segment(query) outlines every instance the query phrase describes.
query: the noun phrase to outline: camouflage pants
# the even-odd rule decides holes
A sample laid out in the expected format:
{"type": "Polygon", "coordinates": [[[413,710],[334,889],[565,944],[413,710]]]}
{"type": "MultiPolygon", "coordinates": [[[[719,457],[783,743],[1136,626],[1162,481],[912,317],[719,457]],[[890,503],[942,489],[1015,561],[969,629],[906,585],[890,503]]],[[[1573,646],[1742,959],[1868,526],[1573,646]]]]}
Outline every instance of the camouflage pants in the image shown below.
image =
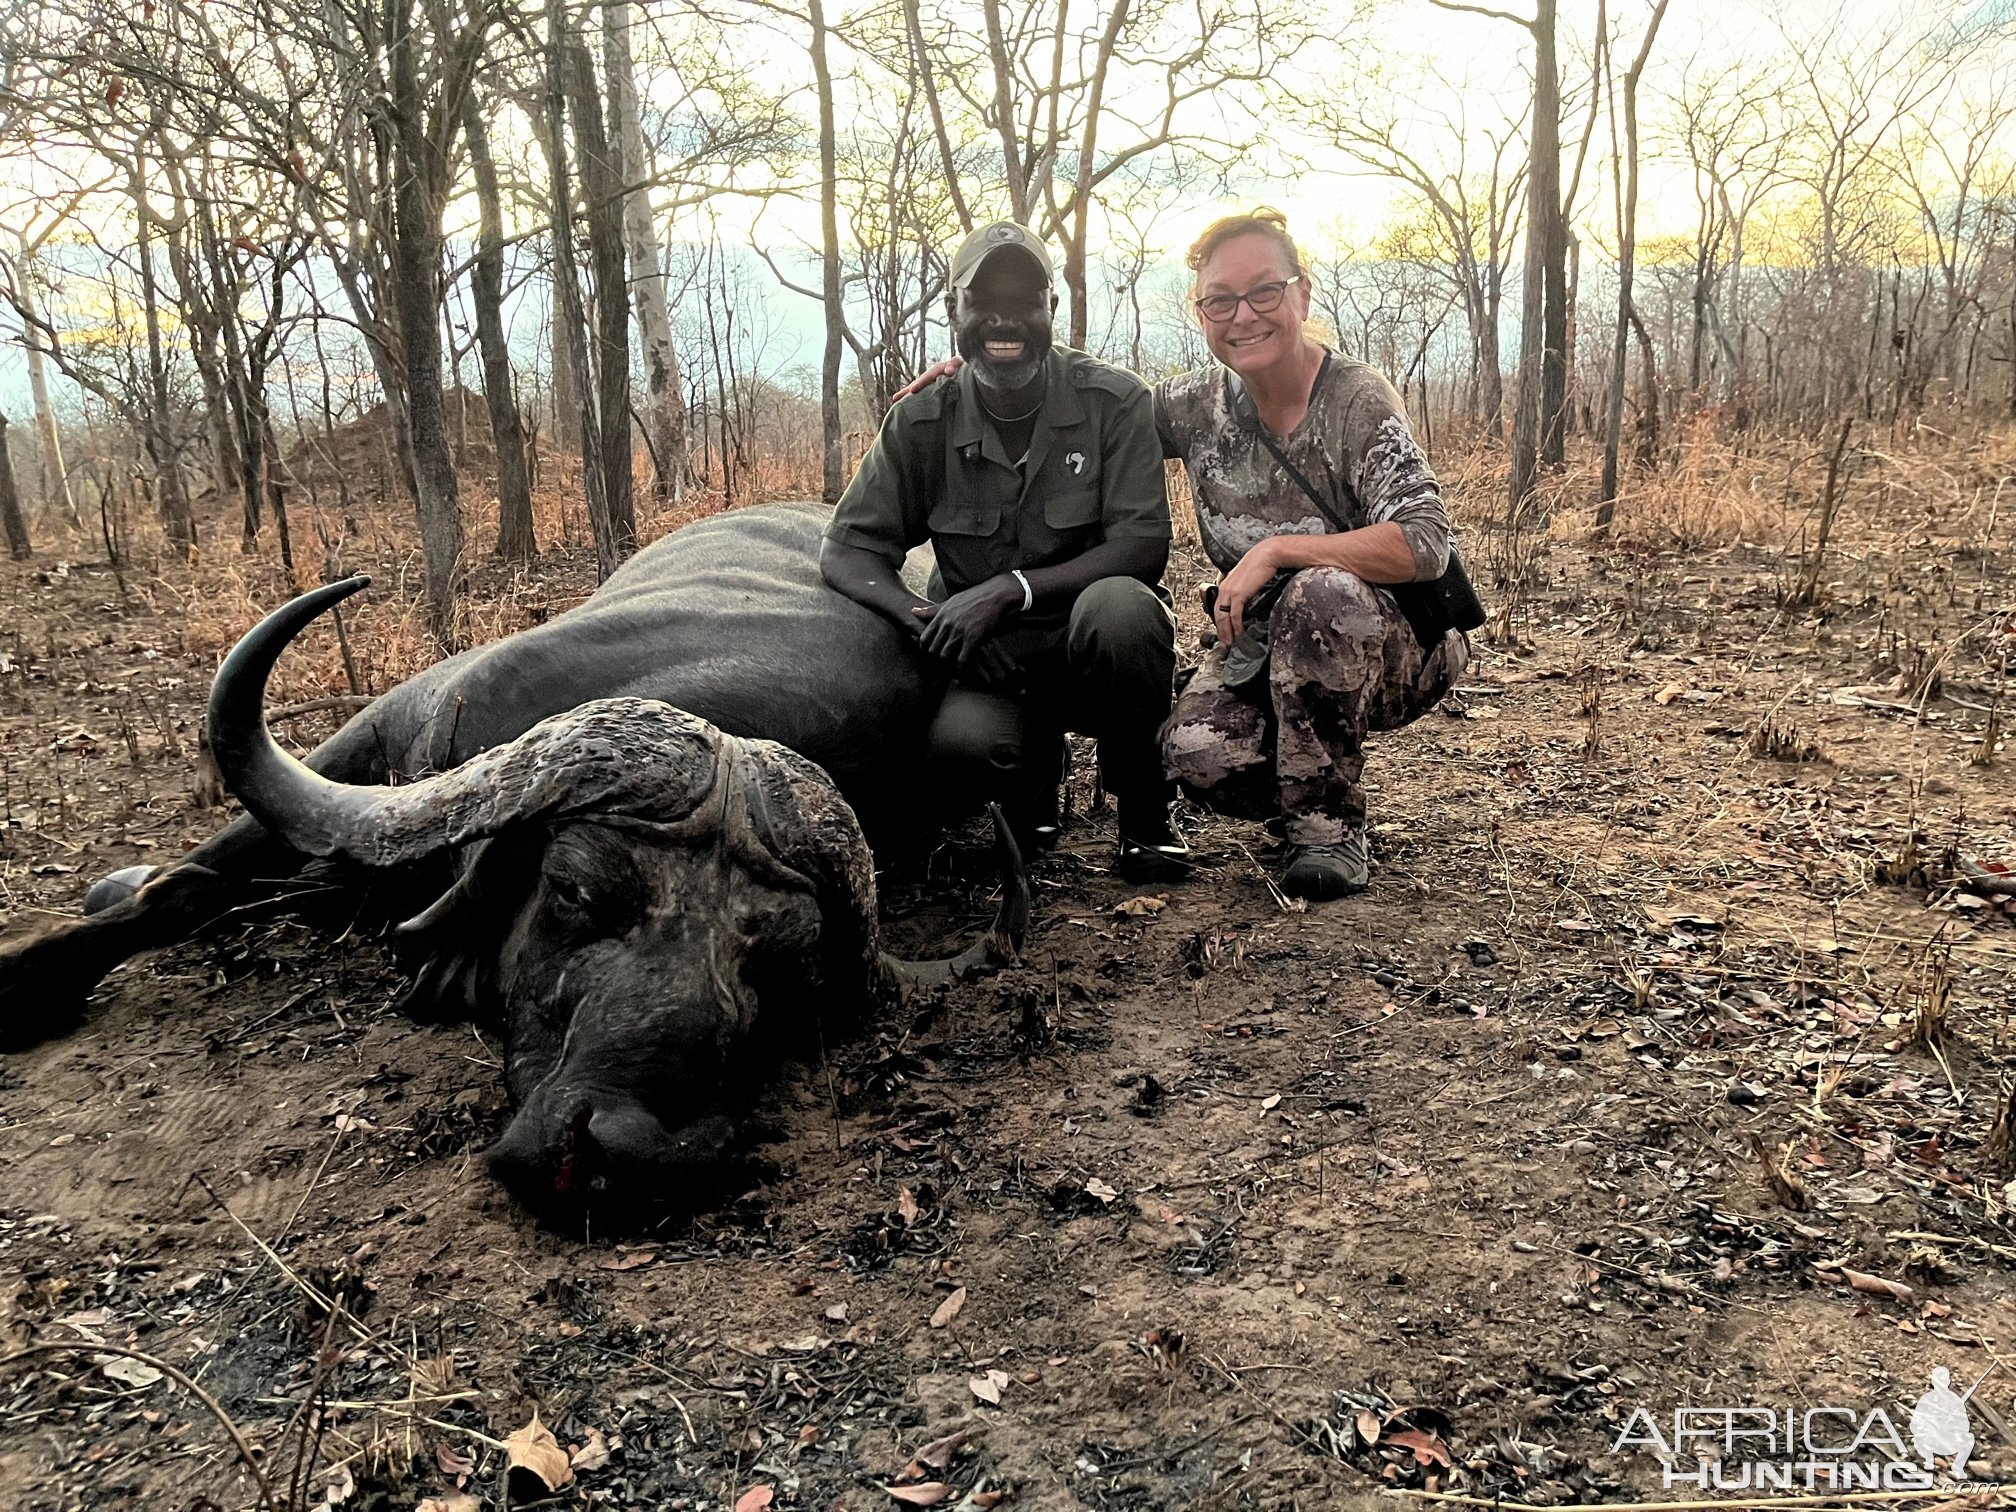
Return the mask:
{"type": "Polygon", "coordinates": [[[1364,743],[1368,732],[1398,729],[1419,717],[1447,692],[1469,661],[1468,642],[1454,630],[1427,654],[1390,594],[1341,569],[1313,568],[1296,573],[1270,617],[1271,658],[1266,673],[1235,689],[1223,682],[1224,648],[1213,648],[1181,693],[1161,734],[1165,768],[1194,798],[1221,812],[1261,821],[1281,815],[1291,844],[1332,844],[1365,822],[1364,743]]]}

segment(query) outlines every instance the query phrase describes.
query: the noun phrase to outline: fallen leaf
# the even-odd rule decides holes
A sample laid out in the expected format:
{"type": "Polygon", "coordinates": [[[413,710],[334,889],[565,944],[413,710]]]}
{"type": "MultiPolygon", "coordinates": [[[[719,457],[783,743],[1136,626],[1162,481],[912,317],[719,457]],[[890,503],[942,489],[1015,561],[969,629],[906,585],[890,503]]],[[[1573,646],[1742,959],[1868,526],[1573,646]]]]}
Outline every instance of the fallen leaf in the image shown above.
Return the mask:
{"type": "Polygon", "coordinates": [[[622,1272],[641,1268],[652,1264],[658,1257],[658,1251],[649,1249],[640,1249],[621,1254],[599,1263],[598,1268],[608,1271],[622,1272]]]}
{"type": "Polygon", "coordinates": [[[970,1431],[959,1431],[933,1441],[917,1451],[913,1457],[914,1462],[927,1468],[941,1471],[947,1468],[955,1455],[970,1439],[970,1431]]]}
{"type": "Polygon", "coordinates": [[[475,1468],[475,1458],[446,1445],[436,1446],[435,1459],[438,1467],[445,1475],[458,1476],[472,1474],[475,1468]]]}
{"type": "Polygon", "coordinates": [[[142,1388],[156,1384],[164,1378],[162,1372],[137,1360],[115,1355],[95,1355],[93,1359],[109,1379],[129,1387],[142,1388]]]}
{"type": "Polygon", "coordinates": [[[929,1326],[934,1329],[942,1329],[956,1318],[967,1300],[967,1287],[961,1286],[947,1296],[931,1314],[929,1320],[929,1326]]]}
{"type": "Polygon", "coordinates": [[[999,1405],[1002,1399],[1002,1388],[1009,1378],[1002,1372],[991,1370],[986,1375],[969,1378],[968,1387],[976,1398],[991,1405],[999,1405]]]}
{"type": "Polygon", "coordinates": [[[1378,1414],[1368,1410],[1361,1410],[1355,1414],[1354,1425],[1361,1441],[1368,1446],[1376,1445],[1381,1435],[1382,1421],[1378,1414]]]}
{"type": "Polygon", "coordinates": [[[444,1497],[423,1499],[415,1508],[415,1512],[481,1512],[481,1503],[476,1497],[465,1493],[455,1493],[444,1497]]]}
{"type": "Polygon", "coordinates": [[[898,1501],[915,1506],[935,1506],[947,1499],[951,1494],[951,1486],[937,1482],[928,1482],[923,1484],[904,1486],[884,1486],[885,1491],[898,1501]]]}
{"type": "Polygon", "coordinates": [[[1114,906],[1113,913],[1130,916],[1151,916],[1158,913],[1167,907],[1168,899],[1166,895],[1151,896],[1143,895],[1124,900],[1114,906]]]}
{"type": "Polygon", "coordinates": [[[1095,1177],[1087,1181],[1084,1188],[1085,1192],[1105,1204],[1109,1204],[1116,1200],[1119,1195],[1118,1191],[1102,1179],[1095,1177]]]}
{"type": "Polygon", "coordinates": [[[1680,697],[1684,691],[1683,687],[1677,683],[1668,683],[1654,694],[1654,702],[1661,706],[1668,706],[1680,697]]]}
{"type": "Polygon", "coordinates": [[[1885,1296],[1904,1302],[1915,1301],[1915,1290],[1908,1285],[1844,1266],[1834,1267],[1854,1290],[1874,1295],[1885,1296]]]}
{"type": "Polygon", "coordinates": [[[847,1302],[840,1302],[826,1309],[823,1315],[827,1320],[842,1323],[849,1322],[849,1310],[847,1302]]]}
{"type": "Polygon", "coordinates": [[[774,1498],[774,1489],[766,1484],[758,1484],[745,1491],[734,1504],[734,1512],[766,1512],[772,1506],[774,1498]]]}
{"type": "Polygon", "coordinates": [[[551,1432],[540,1422],[536,1409],[528,1424],[507,1436],[504,1442],[510,1476],[528,1492],[532,1489],[525,1482],[536,1481],[549,1494],[560,1490],[573,1482],[573,1472],[568,1457],[551,1432]]]}
{"type": "Polygon", "coordinates": [[[905,1186],[900,1193],[898,1203],[898,1212],[906,1228],[913,1226],[920,1215],[921,1209],[913,1192],[905,1186]]]}
{"type": "Polygon", "coordinates": [[[605,1437],[599,1429],[591,1427],[587,1433],[586,1442],[572,1452],[570,1459],[571,1467],[578,1471],[590,1471],[600,1469],[608,1465],[611,1459],[611,1449],[605,1437]]]}
{"type": "Polygon", "coordinates": [[[356,1488],[354,1478],[348,1468],[340,1466],[326,1473],[326,1481],[321,1499],[315,1506],[333,1508],[348,1500],[354,1493],[356,1488]]]}
{"type": "Polygon", "coordinates": [[[1261,1106],[1262,1111],[1270,1111],[1279,1106],[1282,1101],[1282,1094],[1276,1093],[1270,1095],[1262,1101],[1261,1106]]]}
{"type": "Polygon", "coordinates": [[[1433,1435],[1411,1429],[1386,1432],[1384,1442],[1400,1445],[1411,1450],[1418,1465],[1423,1466],[1438,1464],[1444,1467],[1453,1467],[1453,1459],[1447,1447],[1433,1435]]]}

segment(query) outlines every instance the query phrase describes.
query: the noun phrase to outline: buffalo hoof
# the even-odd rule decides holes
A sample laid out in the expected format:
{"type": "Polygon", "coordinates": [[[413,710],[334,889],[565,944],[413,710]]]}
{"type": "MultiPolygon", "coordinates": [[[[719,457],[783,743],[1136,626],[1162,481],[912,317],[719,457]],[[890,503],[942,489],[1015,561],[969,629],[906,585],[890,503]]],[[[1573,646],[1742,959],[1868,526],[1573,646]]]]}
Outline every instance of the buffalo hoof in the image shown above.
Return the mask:
{"type": "Polygon", "coordinates": [[[103,973],[96,971],[80,971],[61,940],[45,937],[0,947],[0,1053],[10,1053],[34,1047],[74,1032],[82,1023],[89,994],[103,973]]]}
{"type": "Polygon", "coordinates": [[[114,872],[94,883],[83,899],[82,910],[86,917],[94,916],[129,899],[159,871],[158,866],[134,865],[114,872]]]}

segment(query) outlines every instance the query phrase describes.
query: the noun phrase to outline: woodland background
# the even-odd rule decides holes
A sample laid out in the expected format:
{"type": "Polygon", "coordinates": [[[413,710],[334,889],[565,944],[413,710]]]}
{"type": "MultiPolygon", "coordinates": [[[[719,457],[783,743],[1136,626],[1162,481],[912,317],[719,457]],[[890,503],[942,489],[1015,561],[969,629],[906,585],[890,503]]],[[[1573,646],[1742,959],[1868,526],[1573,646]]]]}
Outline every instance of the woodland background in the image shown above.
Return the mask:
{"type": "Polygon", "coordinates": [[[339,570],[365,514],[413,545],[434,650],[468,641],[467,575],[489,555],[519,562],[560,539],[592,542],[601,576],[646,536],[696,511],[769,495],[838,491],[897,386],[942,351],[945,260],[965,228],[1002,214],[1028,221],[1054,244],[1063,274],[1060,336],[1156,377],[1204,361],[1176,255],[1205,210],[1349,186],[1352,217],[1297,224],[1310,246],[1318,313],[1340,347],[1390,372],[1436,456],[1483,450],[1506,475],[1500,507],[1465,506],[1474,524],[1538,519],[1534,483],[1580,438],[1604,454],[1595,486],[1561,500],[1609,522],[1616,496],[1685,464],[1687,443],[1963,426],[2016,414],[2016,7],[1723,7],[1669,20],[1664,3],[1539,0],[1533,14],[1406,0],[1312,9],[1275,0],[897,0],[828,10],[824,2],[298,0],[18,4],[0,29],[1,322],[28,380],[0,393],[13,466],[0,468],[0,508],[10,546],[159,559],[265,558],[298,583],[339,570]],[[802,352],[779,308],[816,301],[820,342],[802,352]]]}

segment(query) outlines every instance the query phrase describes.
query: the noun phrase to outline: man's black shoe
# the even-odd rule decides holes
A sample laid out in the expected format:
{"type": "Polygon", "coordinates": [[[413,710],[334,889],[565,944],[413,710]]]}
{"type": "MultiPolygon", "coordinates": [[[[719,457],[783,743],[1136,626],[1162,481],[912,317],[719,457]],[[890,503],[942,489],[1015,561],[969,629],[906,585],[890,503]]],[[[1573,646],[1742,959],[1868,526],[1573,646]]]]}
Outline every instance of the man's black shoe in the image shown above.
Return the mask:
{"type": "Polygon", "coordinates": [[[1047,853],[1055,848],[1060,834],[1060,808],[1057,789],[1053,786],[1044,791],[1028,790],[1002,805],[1010,829],[1026,858],[1047,853]]]}
{"type": "Polygon", "coordinates": [[[1336,845],[1307,845],[1295,847],[1281,884],[1283,891],[1292,896],[1315,901],[1334,899],[1364,891],[1369,885],[1369,852],[1363,830],[1349,830],[1336,845]]]}
{"type": "Polygon", "coordinates": [[[1158,800],[1152,804],[1121,804],[1118,823],[1119,835],[1118,870],[1124,879],[1139,883],[1174,881],[1188,877],[1192,854],[1170,818],[1167,802],[1158,800]]]}

